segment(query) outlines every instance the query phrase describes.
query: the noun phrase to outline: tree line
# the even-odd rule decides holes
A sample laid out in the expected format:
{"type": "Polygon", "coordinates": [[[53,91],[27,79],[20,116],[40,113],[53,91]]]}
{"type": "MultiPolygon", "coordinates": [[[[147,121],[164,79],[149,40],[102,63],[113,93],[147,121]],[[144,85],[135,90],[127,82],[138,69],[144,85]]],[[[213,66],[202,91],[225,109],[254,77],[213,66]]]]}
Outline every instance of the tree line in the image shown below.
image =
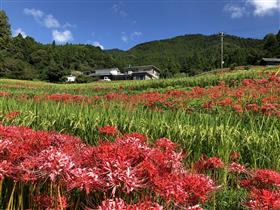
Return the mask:
{"type": "MultiPolygon", "coordinates": [[[[220,48],[218,35],[206,36],[200,34],[181,36],[171,39],[151,42],[138,45],[127,51],[115,50],[102,51],[99,47],[95,47],[91,45],[79,44],[73,44],[57,45],[54,41],[50,44],[43,44],[36,42],[33,38],[28,36],[25,39],[20,33],[16,37],[12,37],[11,28],[9,24],[8,17],[4,11],[0,11],[0,77],[17,79],[40,80],[55,82],[62,82],[65,76],[74,71],[80,71],[82,72],[98,68],[104,68],[117,67],[121,69],[130,65],[154,65],[160,68],[162,77],[172,77],[179,74],[194,75],[202,72],[211,70],[219,67],[220,57],[220,48]]],[[[278,34],[268,34],[263,40],[251,39],[246,39],[234,36],[225,36],[225,66],[244,65],[254,65],[258,63],[262,57],[280,57],[280,30],[278,34]]]]}

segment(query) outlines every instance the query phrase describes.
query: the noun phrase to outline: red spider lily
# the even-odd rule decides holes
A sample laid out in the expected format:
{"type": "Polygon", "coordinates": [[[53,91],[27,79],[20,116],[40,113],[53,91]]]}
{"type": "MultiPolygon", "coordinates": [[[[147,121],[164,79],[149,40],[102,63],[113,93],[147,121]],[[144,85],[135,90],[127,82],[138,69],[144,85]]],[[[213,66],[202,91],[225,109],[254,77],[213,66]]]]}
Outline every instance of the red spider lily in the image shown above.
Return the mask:
{"type": "Polygon", "coordinates": [[[276,109],[277,105],[278,104],[266,104],[262,106],[260,107],[262,108],[260,108],[262,112],[264,112],[265,113],[276,109]]]}
{"type": "Polygon", "coordinates": [[[235,104],[237,105],[233,105],[233,109],[238,113],[243,113],[243,109],[241,105],[235,104]]]}
{"type": "Polygon", "coordinates": [[[280,173],[277,172],[272,170],[264,169],[257,169],[259,170],[255,170],[254,175],[254,179],[258,182],[260,182],[266,185],[273,185],[279,187],[280,187],[280,173]]]}
{"type": "Polygon", "coordinates": [[[254,189],[251,190],[249,198],[251,200],[245,204],[249,209],[256,210],[262,210],[266,209],[273,210],[279,210],[280,208],[280,191],[272,191],[264,189],[260,190],[254,188],[254,189]]]}
{"type": "Polygon", "coordinates": [[[256,104],[247,104],[246,107],[247,110],[258,111],[259,110],[259,106],[256,104]]]}
{"type": "Polygon", "coordinates": [[[162,139],[158,139],[155,144],[158,148],[169,151],[171,151],[175,150],[176,147],[178,147],[178,145],[174,143],[169,139],[165,138],[160,138],[162,139]]]}
{"type": "Polygon", "coordinates": [[[207,109],[211,108],[215,105],[213,101],[211,101],[204,103],[202,106],[202,108],[207,108],[207,109]]]}
{"type": "Polygon", "coordinates": [[[39,164],[40,164],[38,168],[42,174],[43,173],[48,174],[52,182],[55,182],[56,178],[60,176],[69,176],[69,174],[70,170],[74,168],[75,164],[69,155],[60,151],[55,148],[50,147],[50,148],[41,152],[38,157],[39,160],[37,160],[39,164]]]}
{"type": "Polygon", "coordinates": [[[244,79],[242,82],[243,85],[245,86],[249,86],[251,84],[251,80],[249,79],[244,79]]]}
{"type": "Polygon", "coordinates": [[[0,97],[4,97],[9,96],[12,94],[10,92],[0,91],[0,97]]]}
{"type": "MultiPolygon", "coordinates": [[[[116,138],[114,142],[103,141],[97,146],[91,146],[83,144],[80,139],[67,135],[58,134],[53,132],[34,131],[28,128],[11,126],[0,126],[0,177],[4,183],[6,179],[11,179],[19,183],[31,183],[43,189],[50,185],[59,187],[62,191],[78,189],[84,191],[88,194],[96,192],[103,196],[103,200],[105,195],[114,196],[124,195],[125,196],[140,194],[140,198],[146,196],[149,198],[136,204],[127,204],[119,200],[110,200],[104,201],[100,207],[104,209],[108,208],[112,205],[116,210],[119,206],[128,209],[162,209],[162,207],[155,203],[157,196],[163,198],[161,203],[166,204],[171,201],[177,205],[184,207],[195,206],[205,202],[210,194],[215,190],[214,182],[207,176],[188,172],[183,165],[184,152],[177,149],[177,145],[173,143],[168,139],[159,139],[156,143],[154,147],[148,145],[146,141],[147,137],[137,133],[127,134],[121,137],[116,138]]],[[[59,205],[66,206],[66,200],[63,196],[59,196],[55,193],[51,208],[55,209],[59,205]],[[57,199],[61,200],[63,197],[63,202],[58,205],[57,199]]],[[[30,205],[50,205],[49,201],[47,197],[38,197],[30,205]]],[[[209,158],[207,167],[220,166],[222,164],[215,158],[209,158]]],[[[41,191],[34,194],[41,195],[41,191]]]]}
{"type": "Polygon", "coordinates": [[[51,95],[46,95],[38,98],[40,101],[43,97],[43,99],[48,100],[54,101],[71,102],[86,102],[90,103],[91,101],[92,100],[88,97],[80,95],[63,94],[49,94],[51,95]]]}
{"type": "Polygon", "coordinates": [[[98,130],[101,135],[114,136],[117,134],[117,129],[115,127],[108,125],[105,126],[100,128],[98,128],[98,130]]]}
{"type": "Polygon", "coordinates": [[[225,98],[217,103],[221,106],[227,106],[232,104],[233,102],[234,101],[230,98],[225,98]]]}
{"type": "Polygon", "coordinates": [[[234,161],[239,159],[241,156],[239,152],[235,151],[236,152],[231,152],[230,155],[230,160],[234,161]]]}
{"type": "Polygon", "coordinates": [[[240,89],[239,89],[235,92],[234,96],[235,94],[235,97],[240,98],[244,95],[244,90],[240,89]]]}
{"type": "Polygon", "coordinates": [[[20,115],[20,112],[16,111],[12,111],[14,112],[10,112],[6,114],[4,118],[8,120],[11,120],[15,118],[19,115],[20,115]]]}
{"type": "Polygon", "coordinates": [[[228,166],[229,171],[239,173],[239,174],[242,173],[247,173],[247,170],[245,166],[234,162],[232,163],[228,166]]]}
{"type": "Polygon", "coordinates": [[[195,164],[195,169],[200,172],[206,170],[211,170],[221,168],[225,167],[224,166],[224,164],[221,159],[217,157],[213,157],[207,158],[206,156],[202,156],[199,161],[198,160],[195,164]]]}
{"type": "Polygon", "coordinates": [[[135,141],[139,142],[143,143],[147,141],[147,136],[144,135],[139,133],[134,132],[134,133],[125,134],[124,137],[124,139],[132,139],[130,138],[137,140],[135,141]]]}
{"type": "Polygon", "coordinates": [[[102,201],[102,203],[98,208],[98,210],[110,210],[108,209],[117,210],[125,210],[127,209],[127,205],[126,204],[122,199],[118,198],[114,199],[114,200],[112,199],[108,199],[104,201],[102,201]]]}
{"type": "Polygon", "coordinates": [[[257,187],[259,189],[269,189],[272,187],[280,187],[280,174],[277,172],[272,170],[266,169],[258,169],[254,171],[253,171],[250,177],[247,179],[241,181],[241,185],[244,187],[249,188],[257,187]]]}
{"type": "Polygon", "coordinates": [[[163,176],[159,177],[155,177],[154,181],[155,187],[156,192],[157,192],[168,201],[173,202],[177,205],[195,205],[200,202],[203,203],[206,201],[208,195],[215,190],[214,184],[212,180],[205,176],[201,175],[176,174],[175,174],[171,174],[166,177],[163,176]]]}

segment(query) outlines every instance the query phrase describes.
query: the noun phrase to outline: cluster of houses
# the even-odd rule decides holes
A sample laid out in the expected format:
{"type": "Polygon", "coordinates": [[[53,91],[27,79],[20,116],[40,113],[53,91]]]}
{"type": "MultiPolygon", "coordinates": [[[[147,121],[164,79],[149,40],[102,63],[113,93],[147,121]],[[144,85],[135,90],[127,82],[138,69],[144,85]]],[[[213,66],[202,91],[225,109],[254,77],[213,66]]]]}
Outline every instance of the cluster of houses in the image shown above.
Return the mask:
{"type": "MultiPolygon", "coordinates": [[[[83,75],[88,77],[92,77],[97,79],[105,81],[120,80],[154,80],[159,79],[160,75],[160,69],[152,65],[147,65],[145,66],[130,66],[126,68],[124,68],[122,72],[117,68],[100,69],[96,69],[88,71],[81,73],[83,75]]],[[[261,65],[266,66],[273,66],[280,65],[280,58],[263,58],[260,63],[261,65]]],[[[71,75],[67,77],[67,82],[74,82],[76,81],[76,77],[75,75],[71,75]]]]}
{"type": "MultiPolygon", "coordinates": [[[[117,68],[100,69],[96,69],[88,71],[82,73],[84,76],[96,78],[100,80],[106,81],[119,80],[152,80],[159,79],[160,75],[160,69],[152,65],[149,65],[145,66],[131,66],[122,70],[124,71],[122,72],[117,68]]],[[[67,82],[75,82],[77,76],[71,75],[67,77],[67,82]]]]}

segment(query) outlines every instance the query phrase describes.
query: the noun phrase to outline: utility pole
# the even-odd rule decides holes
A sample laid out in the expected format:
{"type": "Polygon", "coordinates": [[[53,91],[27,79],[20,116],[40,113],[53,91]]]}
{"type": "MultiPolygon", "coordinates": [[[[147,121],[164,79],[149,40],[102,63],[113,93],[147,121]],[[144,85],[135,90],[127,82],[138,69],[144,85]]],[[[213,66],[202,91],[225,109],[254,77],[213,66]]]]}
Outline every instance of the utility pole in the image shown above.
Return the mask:
{"type": "Polygon", "coordinates": [[[224,59],[224,33],[222,32],[220,33],[221,39],[221,69],[223,69],[224,59]]]}

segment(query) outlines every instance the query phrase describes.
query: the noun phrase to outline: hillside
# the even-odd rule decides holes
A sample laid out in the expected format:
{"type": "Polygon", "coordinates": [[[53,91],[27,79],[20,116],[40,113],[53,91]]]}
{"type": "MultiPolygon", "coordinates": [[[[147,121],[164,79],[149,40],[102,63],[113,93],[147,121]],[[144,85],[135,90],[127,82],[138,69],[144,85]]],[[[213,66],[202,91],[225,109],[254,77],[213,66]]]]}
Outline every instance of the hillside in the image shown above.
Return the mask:
{"type": "MultiPolygon", "coordinates": [[[[186,75],[194,75],[214,69],[219,68],[220,64],[220,39],[219,35],[212,35],[208,36],[199,34],[180,36],[169,39],[156,41],[140,44],[126,51],[115,49],[103,51],[98,47],[82,44],[72,44],[58,45],[54,42],[51,44],[42,44],[37,42],[31,37],[24,38],[20,33],[17,37],[12,37],[11,30],[8,19],[4,11],[0,11],[0,77],[16,79],[36,79],[54,82],[60,82],[65,81],[64,77],[74,71],[85,71],[96,68],[104,68],[117,67],[121,69],[130,65],[154,65],[159,67],[163,78],[175,76],[182,73],[186,75]]],[[[262,40],[237,37],[237,36],[226,35],[224,39],[225,67],[252,65],[256,65],[263,56],[280,56],[280,31],[277,35],[269,34],[262,40]]]]}
{"type": "MultiPolygon", "coordinates": [[[[220,39],[219,35],[211,35],[209,36],[198,34],[191,35],[179,36],[174,38],[140,44],[127,51],[111,50],[106,52],[110,54],[122,65],[126,66],[130,64],[135,65],[153,64],[159,67],[165,71],[166,76],[172,75],[177,73],[182,72],[192,75],[199,73],[203,71],[208,71],[212,69],[219,68],[220,64],[220,39]]],[[[225,63],[225,67],[239,65],[250,65],[257,64],[258,62],[266,53],[263,49],[263,40],[244,38],[234,36],[226,35],[224,39],[225,63]]]]}

